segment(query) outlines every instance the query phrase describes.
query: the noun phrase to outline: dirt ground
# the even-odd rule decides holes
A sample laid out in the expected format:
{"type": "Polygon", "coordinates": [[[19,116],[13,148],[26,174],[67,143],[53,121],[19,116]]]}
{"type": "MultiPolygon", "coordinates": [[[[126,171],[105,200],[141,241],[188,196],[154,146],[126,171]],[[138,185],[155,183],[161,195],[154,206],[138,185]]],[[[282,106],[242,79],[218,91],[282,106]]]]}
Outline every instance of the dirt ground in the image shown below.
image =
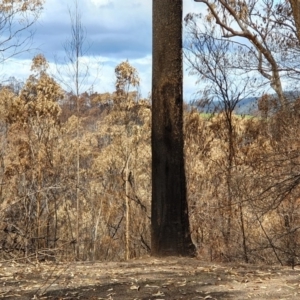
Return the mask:
{"type": "Polygon", "coordinates": [[[0,298],[5,299],[116,299],[124,300],[129,299],[154,299],[158,300],[165,299],[262,299],[300,299],[300,268],[291,269],[286,267],[274,266],[258,266],[242,264],[217,264],[209,263],[196,259],[170,257],[161,259],[147,257],[147,258],[125,262],[108,262],[84,263],[80,262],[52,264],[48,263],[33,265],[22,265],[15,263],[0,263],[0,298]]]}

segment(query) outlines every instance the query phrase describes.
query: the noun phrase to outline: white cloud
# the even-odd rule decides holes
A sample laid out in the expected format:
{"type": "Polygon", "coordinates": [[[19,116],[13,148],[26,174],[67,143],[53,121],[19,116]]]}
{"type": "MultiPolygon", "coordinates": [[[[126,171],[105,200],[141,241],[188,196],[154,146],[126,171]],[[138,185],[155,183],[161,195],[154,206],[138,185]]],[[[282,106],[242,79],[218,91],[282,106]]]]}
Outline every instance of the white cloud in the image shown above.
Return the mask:
{"type": "Polygon", "coordinates": [[[96,5],[107,5],[113,2],[110,0],[91,0],[92,3],[96,5]]]}
{"type": "MultiPolygon", "coordinates": [[[[152,0],[78,0],[79,7],[82,15],[82,25],[87,29],[87,40],[92,43],[90,63],[90,69],[91,77],[87,80],[86,84],[83,88],[89,89],[93,83],[94,91],[104,92],[113,91],[115,78],[114,69],[116,65],[127,59],[138,70],[141,80],[141,88],[142,96],[147,97],[151,90],[151,66],[152,62],[151,47],[151,31],[152,0]],[[97,70],[100,62],[100,72],[97,78],[97,70]]],[[[51,67],[54,73],[54,55],[61,57],[64,55],[63,44],[70,36],[70,17],[67,9],[74,7],[74,0],[46,0],[44,10],[36,26],[35,42],[35,46],[40,48],[37,52],[43,53],[50,63],[51,67]]],[[[0,75],[4,73],[7,77],[14,76],[19,79],[26,80],[30,73],[31,59],[35,53],[30,53],[6,62],[0,70],[0,75]]],[[[191,0],[184,0],[184,15],[188,12],[195,12],[199,11],[201,5],[191,0]]],[[[185,75],[184,80],[184,92],[191,95],[195,80],[185,75]]]]}
{"type": "Polygon", "coordinates": [[[14,77],[20,80],[21,80],[25,81],[28,77],[30,73],[30,69],[32,61],[31,59],[24,59],[20,60],[15,58],[13,58],[8,61],[7,61],[1,66],[0,70],[0,74],[4,76],[6,78],[10,77],[14,77]]]}

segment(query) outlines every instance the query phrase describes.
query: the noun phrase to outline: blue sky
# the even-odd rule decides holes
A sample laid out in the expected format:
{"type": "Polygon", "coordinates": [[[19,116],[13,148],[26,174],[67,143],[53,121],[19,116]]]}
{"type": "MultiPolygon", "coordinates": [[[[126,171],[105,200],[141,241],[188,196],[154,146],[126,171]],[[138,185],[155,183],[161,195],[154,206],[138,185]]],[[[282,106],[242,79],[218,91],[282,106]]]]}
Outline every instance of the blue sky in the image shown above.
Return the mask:
{"type": "MultiPolygon", "coordinates": [[[[87,79],[82,87],[82,91],[89,89],[92,85],[95,92],[110,92],[114,90],[114,69],[116,65],[127,59],[138,71],[141,78],[141,92],[143,97],[147,97],[151,90],[151,64],[152,60],[151,51],[151,42],[152,0],[78,0],[83,25],[86,30],[87,38],[88,53],[83,59],[89,66],[91,76],[87,79]]],[[[64,55],[63,45],[70,36],[70,19],[68,7],[73,8],[74,0],[46,0],[42,14],[35,26],[34,47],[38,49],[6,61],[0,70],[6,77],[13,76],[24,81],[30,73],[30,64],[34,53],[43,53],[49,62],[53,73],[55,73],[55,56],[63,67],[62,59],[64,55]]],[[[184,80],[184,90],[185,100],[189,101],[195,91],[195,78],[188,77],[186,73],[184,80]]],[[[191,0],[184,0],[184,15],[189,12],[200,12],[202,5],[191,0]]]]}

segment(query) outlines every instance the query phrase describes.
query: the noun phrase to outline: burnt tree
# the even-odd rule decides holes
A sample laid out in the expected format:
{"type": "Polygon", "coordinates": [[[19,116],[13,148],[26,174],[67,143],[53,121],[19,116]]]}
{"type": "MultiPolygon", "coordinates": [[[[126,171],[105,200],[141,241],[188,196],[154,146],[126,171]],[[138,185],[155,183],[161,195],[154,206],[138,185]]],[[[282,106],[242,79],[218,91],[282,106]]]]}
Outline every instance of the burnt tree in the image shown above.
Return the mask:
{"type": "Polygon", "coordinates": [[[152,86],[152,202],[151,230],[152,235],[151,246],[152,255],[157,256],[179,255],[186,256],[192,256],[195,252],[195,247],[191,241],[186,192],[186,181],[184,163],[183,118],[183,106],[182,83],[183,74],[182,67],[182,0],[153,0],[153,53],[152,86]]]}

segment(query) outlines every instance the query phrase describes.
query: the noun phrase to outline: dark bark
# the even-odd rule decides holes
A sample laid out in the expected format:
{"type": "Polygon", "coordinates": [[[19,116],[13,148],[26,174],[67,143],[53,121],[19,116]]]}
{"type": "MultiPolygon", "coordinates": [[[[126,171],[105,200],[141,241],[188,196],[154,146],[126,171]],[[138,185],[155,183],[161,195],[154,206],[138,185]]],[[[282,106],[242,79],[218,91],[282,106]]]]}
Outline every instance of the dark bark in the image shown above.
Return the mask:
{"type": "Polygon", "coordinates": [[[195,247],[191,241],[186,194],[186,183],[184,163],[183,118],[182,75],[182,0],[153,0],[153,55],[152,90],[152,218],[152,238],[151,250],[153,256],[163,256],[174,255],[191,256],[195,254],[195,247]]]}

